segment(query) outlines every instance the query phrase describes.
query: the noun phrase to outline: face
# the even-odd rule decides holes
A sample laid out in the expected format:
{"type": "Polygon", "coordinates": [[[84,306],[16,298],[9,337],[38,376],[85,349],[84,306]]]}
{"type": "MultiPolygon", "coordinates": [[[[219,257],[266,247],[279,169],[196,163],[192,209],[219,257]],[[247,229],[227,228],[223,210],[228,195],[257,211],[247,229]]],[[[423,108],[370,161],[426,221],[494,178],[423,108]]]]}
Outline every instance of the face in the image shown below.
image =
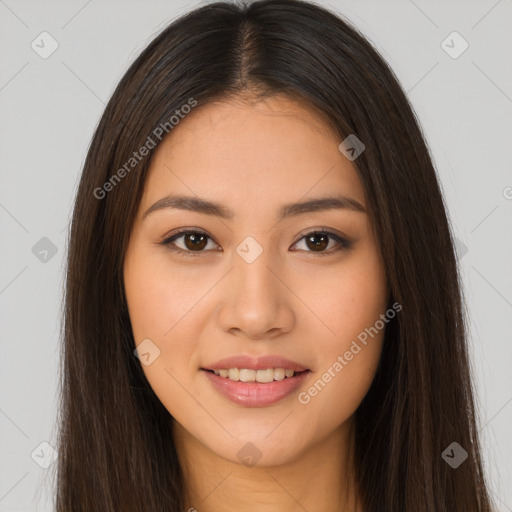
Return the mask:
{"type": "Polygon", "coordinates": [[[387,298],[386,277],[368,213],[364,191],[352,163],[337,149],[341,141],[311,108],[281,95],[259,102],[238,98],[196,107],[163,141],[154,155],[124,261],[124,284],[135,343],[143,348],[142,367],[153,390],[174,419],[174,428],[209,452],[240,464],[248,455],[259,465],[283,464],[340,431],[353,420],[353,414],[369,389],[381,354],[387,298]]]}

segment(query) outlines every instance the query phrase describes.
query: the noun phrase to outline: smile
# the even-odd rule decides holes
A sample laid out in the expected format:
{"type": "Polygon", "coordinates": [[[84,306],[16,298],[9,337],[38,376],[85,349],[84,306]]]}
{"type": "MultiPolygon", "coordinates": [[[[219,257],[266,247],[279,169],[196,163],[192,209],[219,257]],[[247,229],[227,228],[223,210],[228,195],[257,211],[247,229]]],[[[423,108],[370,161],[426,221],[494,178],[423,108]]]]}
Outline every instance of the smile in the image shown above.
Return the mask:
{"type": "Polygon", "coordinates": [[[230,368],[232,369],[207,370],[203,368],[202,373],[206,376],[210,384],[217,393],[234,403],[246,407],[266,407],[286,399],[296,392],[311,372],[307,370],[297,372],[280,368],[260,370],[230,368]],[[238,371],[238,379],[230,378],[230,371],[234,378],[238,371]],[[274,372],[277,372],[278,379],[274,379],[274,372]],[[250,379],[245,381],[241,379],[250,379]]]}
{"type": "Polygon", "coordinates": [[[296,371],[282,368],[256,369],[247,369],[232,368],[228,369],[214,369],[213,372],[217,375],[224,378],[228,378],[233,381],[251,382],[268,383],[274,381],[278,381],[295,376],[293,375],[296,371]]]}

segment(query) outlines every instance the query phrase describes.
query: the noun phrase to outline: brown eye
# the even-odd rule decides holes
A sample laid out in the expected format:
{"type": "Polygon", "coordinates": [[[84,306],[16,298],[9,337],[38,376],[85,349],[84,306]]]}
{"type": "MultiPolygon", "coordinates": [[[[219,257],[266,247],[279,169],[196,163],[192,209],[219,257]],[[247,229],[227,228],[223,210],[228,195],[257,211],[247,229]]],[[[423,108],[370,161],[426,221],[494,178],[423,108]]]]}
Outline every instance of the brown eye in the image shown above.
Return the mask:
{"type": "Polygon", "coordinates": [[[193,251],[198,250],[202,250],[207,244],[207,236],[201,234],[193,233],[183,235],[185,245],[188,249],[193,251]]]}
{"type": "MultiPolygon", "coordinates": [[[[293,245],[296,246],[303,242],[305,247],[299,249],[306,252],[315,253],[319,255],[330,254],[346,249],[351,249],[352,242],[334,233],[327,231],[312,231],[301,238],[301,239],[293,245]]],[[[209,235],[204,232],[196,230],[183,230],[167,238],[160,243],[167,246],[178,253],[183,253],[189,255],[198,255],[203,252],[207,252],[209,242],[218,246],[209,235]]],[[[218,248],[217,250],[223,250],[218,248]]]]}
{"type": "Polygon", "coordinates": [[[322,233],[318,234],[311,234],[305,237],[306,243],[308,248],[309,248],[313,251],[322,251],[326,249],[329,244],[329,236],[325,234],[322,233]]]}
{"type": "Polygon", "coordinates": [[[168,246],[174,251],[189,254],[207,252],[203,250],[208,246],[208,242],[211,241],[214,243],[210,236],[201,231],[193,230],[183,230],[169,237],[162,241],[162,244],[168,246]]]}
{"type": "Polygon", "coordinates": [[[327,231],[312,231],[301,238],[295,245],[304,244],[304,246],[298,248],[307,252],[317,253],[318,255],[331,254],[346,249],[350,249],[352,246],[352,241],[348,240],[334,233],[327,231]]]}

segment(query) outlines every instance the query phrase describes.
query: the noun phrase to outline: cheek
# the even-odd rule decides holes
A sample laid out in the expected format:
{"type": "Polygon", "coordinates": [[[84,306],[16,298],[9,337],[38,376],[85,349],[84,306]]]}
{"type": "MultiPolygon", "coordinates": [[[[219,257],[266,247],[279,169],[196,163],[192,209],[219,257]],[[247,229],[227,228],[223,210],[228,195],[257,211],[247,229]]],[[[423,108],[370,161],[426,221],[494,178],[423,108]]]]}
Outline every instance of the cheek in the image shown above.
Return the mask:
{"type": "Polygon", "coordinates": [[[335,335],[318,337],[317,348],[318,358],[314,373],[307,387],[298,396],[298,401],[304,409],[303,413],[311,420],[310,435],[315,436],[333,429],[347,421],[356,411],[372,384],[382,351],[385,328],[375,329],[375,325],[385,311],[384,296],[375,295],[375,288],[373,294],[363,295],[353,291],[336,296],[338,308],[336,314],[327,319],[335,335]]]}
{"type": "Polygon", "coordinates": [[[367,328],[373,325],[385,311],[387,304],[387,291],[385,275],[382,265],[378,256],[375,252],[368,250],[359,253],[331,272],[315,275],[310,282],[316,282],[315,286],[310,286],[302,292],[308,297],[308,304],[316,314],[323,322],[322,330],[327,350],[331,347],[339,348],[344,346],[367,328]]]}
{"type": "Polygon", "coordinates": [[[164,403],[167,393],[179,394],[179,387],[176,382],[181,382],[194,363],[193,355],[196,350],[198,336],[194,335],[197,324],[197,318],[190,314],[203,292],[192,284],[185,274],[174,272],[170,275],[168,262],[161,255],[153,256],[140,246],[132,253],[128,252],[124,267],[124,278],[126,297],[135,346],[145,343],[152,355],[150,365],[142,364],[142,368],[153,389],[164,403]]]}
{"type": "Polygon", "coordinates": [[[200,288],[193,286],[185,273],[169,273],[169,267],[164,258],[150,256],[141,249],[127,255],[124,268],[124,279],[126,296],[132,330],[136,347],[144,342],[150,354],[149,364],[141,364],[142,369],[152,389],[161,402],[172,415],[181,414],[190,407],[190,396],[186,390],[186,383],[191,371],[197,371],[197,365],[193,355],[197,352],[197,342],[199,338],[195,334],[200,327],[194,314],[190,314],[204,292],[200,288]]]}
{"type": "Polygon", "coordinates": [[[319,357],[314,379],[300,403],[310,403],[315,410],[325,410],[335,403],[339,405],[332,409],[330,421],[334,424],[347,418],[355,411],[366,394],[373,380],[381,354],[385,330],[387,323],[382,321],[381,316],[386,313],[387,299],[387,291],[385,275],[379,256],[373,247],[369,247],[367,251],[361,251],[352,259],[332,274],[322,293],[318,287],[312,296],[310,292],[311,307],[317,311],[324,324],[322,328],[323,336],[316,336],[319,357]]]}
{"type": "MultiPolygon", "coordinates": [[[[203,296],[208,287],[206,280],[201,280],[186,267],[177,270],[170,265],[165,253],[156,252],[150,249],[146,250],[142,247],[126,258],[124,269],[124,280],[129,313],[136,344],[142,339],[153,337],[166,345],[170,343],[178,330],[183,330],[184,326],[191,324],[193,315],[189,315],[203,296]]],[[[197,317],[193,320],[197,325],[197,317]]]]}

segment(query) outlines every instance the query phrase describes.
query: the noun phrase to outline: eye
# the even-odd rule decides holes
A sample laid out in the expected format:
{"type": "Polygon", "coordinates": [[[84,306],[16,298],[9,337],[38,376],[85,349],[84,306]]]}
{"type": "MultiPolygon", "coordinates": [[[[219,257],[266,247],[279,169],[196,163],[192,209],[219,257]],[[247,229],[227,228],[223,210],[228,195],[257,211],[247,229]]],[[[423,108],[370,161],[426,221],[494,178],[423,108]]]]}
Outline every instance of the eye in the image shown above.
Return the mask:
{"type": "MultiPolygon", "coordinates": [[[[166,245],[175,252],[192,256],[195,256],[207,249],[212,249],[212,247],[208,247],[209,242],[219,247],[206,232],[195,229],[183,229],[162,240],[161,245],[166,245]]],[[[321,254],[331,254],[352,247],[352,242],[344,237],[322,228],[321,230],[314,230],[309,232],[292,245],[293,248],[303,241],[305,248],[299,250],[321,254]]]]}
{"type": "Polygon", "coordinates": [[[351,241],[341,236],[330,231],[325,230],[315,230],[308,233],[298,240],[292,247],[300,243],[298,242],[303,242],[303,246],[307,249],[298,249],[308,252],[318,253],[322,255],[327,254],[331,254],[345,249],[349,249],[353,246],[351,241]],[[336,242],[333,244],[330,242],[336,242]]]}
{"type": "Polygon", "coordinates": [[[171,249],[177,252],[193,256],[196,256],[196,253],[204,252],[204,249],[208,247],[208,242],[210,241],[214,243],[212,238],[204,232],[196,229],[184,229],[165,239],[160,243],[163,245],[170,246],[171,249]],[[178,243],[174,243],[179,240],[180,240],[181,247],[178,243]]]}

